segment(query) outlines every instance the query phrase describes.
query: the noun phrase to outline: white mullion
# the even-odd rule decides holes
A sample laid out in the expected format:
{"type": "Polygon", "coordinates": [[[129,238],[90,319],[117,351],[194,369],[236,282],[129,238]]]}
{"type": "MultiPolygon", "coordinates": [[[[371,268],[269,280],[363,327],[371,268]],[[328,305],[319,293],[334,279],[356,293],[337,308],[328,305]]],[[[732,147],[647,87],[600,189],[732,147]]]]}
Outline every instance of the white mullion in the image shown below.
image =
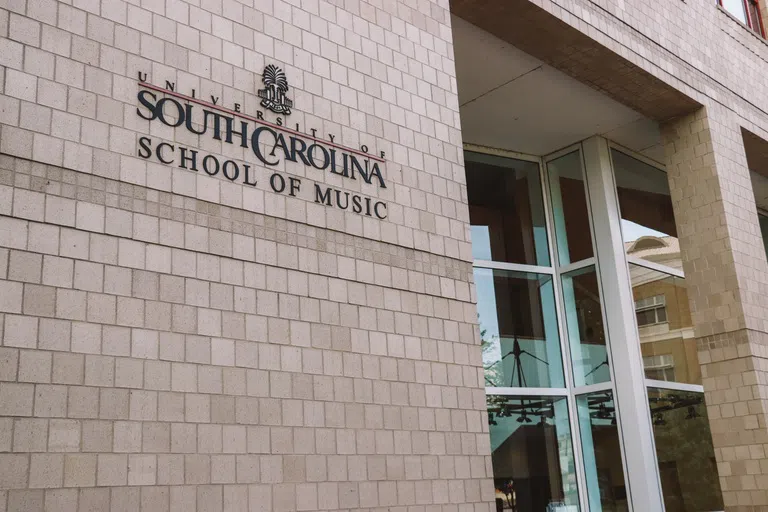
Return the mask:
{"type": "Polygon", "coordinates": [[[605,139],[610,149],[615,149],[646,164],[666,173],[666,169],[664,164],[650,158],[629,148],[609,139],[605,139]]]}
{"type": "Polygon", "coordinates": [[[580,510],[585,512],[589,511],[589,504],[586,471],[584,464],[581,430],[579,421],[576,397],[571,390],[568,395],[567,399],[568,403],[569,421],[574,459],[574,466],[576,471],[577,481],[577,486],[579,493],[579,502],[580,510]]]}
{"type": "Polygon", "coordinates": [[[567,274],[596,264],[596,260],[594,256],[589,258],[572,263],[563,266],[558,269],[559,274],[567,274]]]}
{"type": "Polygon", "coordinates": [[[544,274],[551,275],[555,272],[552,268],[548,267],[539,266],[486,260],[476,260],[473,261],[473,267],[478,268],[485,268],[499,270],[504,270],[523,273],[544,274]]]}
{"type": "Polygon", "coordinates": [[[540,396],[544,397],[555,396],[568,396],[568,390],[563,388],[542,388],[528,387],[524,388],[516,387],[486,387],[486,395],[517,396],[540,396]]]}
{"type": "MultiPolygon", "coordinates": [[[[550,260],[555,269],[554,280],[555,304],[557,318],[560,349],[564,375],[564,379],[567,392],[568,418],[570,430],[571,444],[574,460],[574,467],[576,472],[579,508],[585,512],[589,510],[588,492],[582,447],[582,440],[576,400],[573,390],[574,381],[571,349],[566,326],[561,277],[562,273],[558,265],[558,250],[556,238],[554,213],[552,209],[552,194],[548,168],[546,161],[542,158],[541,165],[541,177],[550,254],[550,260]]],[[[569,147],[561,153],[564,155],[575,150],[580,150],[580,145],[569,147]]]]}
{"type": "Polygon", "coordinates": [[[463,150],[465,151],[493,156],[520,160],[539,163],[542,159],[540,157],[514,151],[495,148],[469,143],[463,143],[463,150]]]}
{"type": "Polygon", "coordinates": [[[633,256],[627,254],[626,257],[628,263],[666,274],[681,278],[685,278],[683,270],[659,264],[658,263],[633,256]]]}
{"type": "Polygon", "coordinates": [[[702,385],[683,383],[668,381],[662,381],[650,379],[645,379],[646,387],[650,388],[666,390],[686,391],[687,392],[704,393],[704,389],[702,385]]]}
{"type": "Polygon", "coordinates": [[[620,222],[621,217],[616,194],[616,187],[609,145],[603,137],[593,137],[583,143],[585,159],[592,161],[586,172],[587,186],[593,192],[589,198],[589,205],[598,213],[591,218],[595,224],[594,229],[600,233],[596,250],[601,287],[604,318],[609,350],[611,354],[611,373],[613,377],[617,424],[630,505],[634,511],[664,510],[663,500],[651,417],[648,405],[640,345],[634,341],[637,337],[633,297],[620,222]]]}
{"type": "Polygon", "coordinates": [[[580,151],[581,147],[581,143],[575,143],[560,149],[554,152],[549,154],[544,157],[544,162],[545,164],[550,162],[575,151],[580,151]]]}
{"type": "MultiPolygon", "coordinates": [[[[630,467],[628,462],[629,458],[622,426],[622,417],[616,385],[616,361],[612,355],[612,342],[614,337],[611,333],[609,317],[606,305],[610,294],[606,293],[601,271],[600,256],[613,249],[604,237],[600,237],[599,244],[593,213],[593,197],[597,200],[604,199],[601,194],[590,194],[590,180],[589,176],[593,171],[602,174],[604,163],[599,151],[590,151],[592,159],[586,156],[585,143],[589,143],[591,150],[596,140],[598,145],[606,140],[598,137],[582,142],[582,153],[584,173],[584,184],[590,222],[593,238],[593,252],[595,256],[595,269],[600,295],[600,305],[606,344],[606,352],[609,368],[610,382],[584,386],[579,389],[585,394],[610,391],[614,407],[614,414],[620,448],[621,462],[624,474],[624,481],[630,510],[634,509],[633,488],[629,476],[630,467]],[[587,167],[587,160],[596,167],[587,167]]],[[[610,213],[601,212],[604,217],[610,219],[610,213]]]]}
{"type": "Polygon", "coordinates": [[[560,278],[560,272],[557,265],[557,258],[558,258],[554,228],[554,213],[552,212],[551,193],[548,169],[542,158],[541,165],[541,178],[549,247],[551,261],[554,269],[553,282],[554,299],[558,329],[558,334],[561,357],[561,362],[563,369],[564,384],[566,389],[571,388],[573,383],[571,358],[570,349],[567,339],[564,317],[564,308],[562,300],[562,289],[560,278]]]}
{"type": "MultiPolygon", "coordinates": [[[[598,255],[599,253],[597,236],[595,232],[593,209],[589,187],[588,176],[587,159],[584,149],[584,144],[582,143],[580,152],[583,184],[588,216],[588,222],[592,242],[593,256],[587,259],[565,267],[566,271],[571,272],[593,265],[598,286],[600,311],[604,329],[606,357],[610,364],[608,366],[610,380],[608,384],[615,381],[613,360],[611,350],[611,339],[608,328],[608,320],[605,308],[606,295],[604,289],[602,280],[598,255]]],[[[604,383],[598,383],[595,385],[606,384],[604,383]]]]}
{"type": "Polygon", "coordinates": [[[609,391],[613,392],[613,384],[609,381],[588,385],[580,386],[573,388],[573,394],[576,396],[582,396],[588,394],[609,391]]]}

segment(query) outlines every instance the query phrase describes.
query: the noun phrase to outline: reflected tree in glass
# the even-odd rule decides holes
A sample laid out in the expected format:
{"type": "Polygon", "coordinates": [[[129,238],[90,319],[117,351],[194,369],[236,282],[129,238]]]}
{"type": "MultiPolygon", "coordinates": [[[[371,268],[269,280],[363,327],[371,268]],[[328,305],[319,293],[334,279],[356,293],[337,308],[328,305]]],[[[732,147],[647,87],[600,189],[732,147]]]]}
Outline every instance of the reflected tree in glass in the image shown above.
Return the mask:
{"type": "Polygon", "coordinates": [[[649,404],[654,427],[654,436],[666,512],[685,512],[718,511],[724,508],[707,413],[702,393],[683,391],[648,388],[649,404]]]}
{"type": "Polygon", "coordinates": [[[575,474],[575,466],[566,399],[562,397],[488,395],[487,402],[496,498],[501,500],[505,508],[519,512],[556,510],[566,512],[579,512],[578,492],[575,474]]]}
{"type": "Polygon", "coordinates": [[[478,305],[478,318],[481,336],[486,385],[493,387],[564,387],[564,381],[552,278],[550,275],[480,268],[474,268],[474,274],[478,305]]]}

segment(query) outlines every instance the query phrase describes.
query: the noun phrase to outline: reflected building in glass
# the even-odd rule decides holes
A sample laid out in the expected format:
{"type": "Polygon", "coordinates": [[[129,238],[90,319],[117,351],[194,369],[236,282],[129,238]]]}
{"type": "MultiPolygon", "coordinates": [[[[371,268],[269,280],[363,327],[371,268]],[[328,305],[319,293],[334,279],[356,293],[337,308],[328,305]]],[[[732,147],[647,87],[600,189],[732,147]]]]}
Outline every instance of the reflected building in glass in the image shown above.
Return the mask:
{"type": "MultiPolygon", "coordinates": [[[[638,265],[630,264],[630,271],[637,322],[646,377],[654,380],[701,384],[701,369],[698,361],[697,348],[684,279],[675,275],[667,274],[638,265]]],[[[679,250],[676,239],[645,237],[639,243],[651,245],[650,249],[637,249],[637,241],[634,247],[628,248],[628,254],[648,256],[650,251],[659,255],[670,256],[669,263],[679,263],[679,250]]]]}

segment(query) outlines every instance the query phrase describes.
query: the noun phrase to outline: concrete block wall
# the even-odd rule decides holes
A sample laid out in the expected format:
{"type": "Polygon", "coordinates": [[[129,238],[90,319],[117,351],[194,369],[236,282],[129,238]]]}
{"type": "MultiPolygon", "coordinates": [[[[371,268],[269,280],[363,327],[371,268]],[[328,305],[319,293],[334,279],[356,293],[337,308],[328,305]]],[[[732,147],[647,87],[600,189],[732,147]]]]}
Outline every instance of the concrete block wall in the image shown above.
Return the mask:
{"type": "Polygon", "coordinates": [[[729,133],[728,126],[709,119],[707,112],[718,112],[715,106],[667,124],[665,130],[668,169],[679,232],[688,293],[693,313],[708,414],[723,495],[728,510],[751,511],[768,509],[768,460],[764,449],[768,436],[768,409],[764,400],[768,354],[768,337],[759,327],[760,309],[754,302],[760,297],[748,289],[759,290],[766,277],[753,262],[765,261],[765,252],[750,248],[761,242],[760,233],[749,233],[748,198],[736,198],[735,193],[740,189],[726,185],[728,177],[732,180],[747,168],[743,148],[739,152],[740,132],[729,133]],[[735,168],[729,175],[722,171],[735,168]]]}
{"type": "Polygon", "coordinates": [[[488,511],[494,498],[482,372],[474,302],[448,1],[164,0],[11,0],[0,7],[0,511],[89,510],[276,510],[488,511]],[[363,145],[386,154],[382,172],[387,188],[363,184],[289,162],[269,171],[370,196],[387,203],[387,219],[380,220],[316,204],[308,187],[296,198],[270,190],[267,169],[241,148],[137,116],[138,73],[158,87],[173,81],[176,91],[218,97],[227,108],[238,102],[246,113],[258,110],[262,68],[269,63],[285,69],[294,106],[287,123],[355,150],[363,145]],[[138,156],[140,136],[251,163],[260,179],[254,188],[138,156]]]}

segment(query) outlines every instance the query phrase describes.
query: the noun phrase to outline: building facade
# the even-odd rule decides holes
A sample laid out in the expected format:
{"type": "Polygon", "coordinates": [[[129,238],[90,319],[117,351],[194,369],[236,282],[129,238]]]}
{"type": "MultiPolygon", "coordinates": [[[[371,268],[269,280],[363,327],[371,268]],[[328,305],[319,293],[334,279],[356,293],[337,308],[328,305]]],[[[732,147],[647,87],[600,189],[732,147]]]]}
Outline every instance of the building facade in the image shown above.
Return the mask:
{"type": "Polygon", "coordinates": [[[763,26],[764,2],[752,0],[505,0],[4,0],[0,16],[0,511],[395,511],[399,512],[768,511],[768,220],[768,50],[763,26]]]}

